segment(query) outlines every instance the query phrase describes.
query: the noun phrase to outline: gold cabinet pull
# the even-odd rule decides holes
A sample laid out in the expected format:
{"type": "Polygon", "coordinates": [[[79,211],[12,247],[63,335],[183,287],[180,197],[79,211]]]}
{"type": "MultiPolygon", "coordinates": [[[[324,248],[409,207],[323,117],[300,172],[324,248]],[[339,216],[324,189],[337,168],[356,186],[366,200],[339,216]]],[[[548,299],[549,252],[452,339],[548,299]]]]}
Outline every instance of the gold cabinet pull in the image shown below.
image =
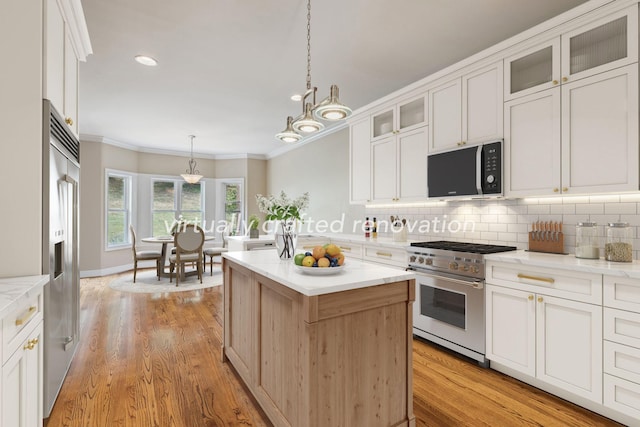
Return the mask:
{"type": "Polygon", "coordinates": [[[65,119],[65,123],[69,125],[69,126],[73,126],[73,119],[70,117],[66,117],[65,119]]]}
{"type": "Polygon", "coordinates": [[[543,297],[538,297],[537,301],[540,303],[544,302],[543,301],[543,297]]]}
{"type": "Polygon", "coordinates": [[[376,255],[379,256],[392,257],[392,254],[391,253],[383,252],[376,252],[376,255]]]}
{"type": "Polygon", "coordinates": [[[303,249],[312,249],[316,246],[303,246],[303,249]]]}
{"type": "Polygon", "coordinates": [[[558,80],[553,80],[552,83],[553,85],[557,85],[559,83],[558,80]]]}
{"type": "Polygon", "coordinates": [[[562,82],[567,82],[568,80],[568,78],[566,77],[562,77],[562,82]]]}
{"type": "Polygon", "coordinates": [[[27,344],[23,347],[26,350],[33,350],[37,344],[38,344],[39,340],[38,338],[33,338],[35,339],[28,340],[27,344]]]}
{"type": "Polygon", "coordinates": [[[554,187],[553,192],[557,192],[555,193],[559,192],[559,188],[555,188],[554,187]]]}
{"type": "Polygon", "coordinates": [[[528,298],[529,301],[531,301],[535,298],[534,297],[533,295],[529,295],[528,298]]]}
{"type": "Polygon", "coordinates": [[[567,187],[563,187],[562,190],[564,192],[568,192],[568,188],[567,187]]]}
{"type": "Polygon", "coordinates": [[[556,281],[552,278],[541,277],[528,275],[520,273],[519,273],[518,272],[517,277],[521,279],[527,279],[531,280],[540,281],[548,283],[553,283],[556,281]]]}
{"type": "Polygon", "coordinates": [[[344,251],[352,251],[352,248],[350,247],[340,246],[340,249],[344,251]]]}
{"type": "Polygon", "coordinates": [[[27,312],[24,316],[20,317],[15,320],[15,325],[18,326],[22,325],[28,321],[37,308],[36,306],[30,306],[27,312]]]}

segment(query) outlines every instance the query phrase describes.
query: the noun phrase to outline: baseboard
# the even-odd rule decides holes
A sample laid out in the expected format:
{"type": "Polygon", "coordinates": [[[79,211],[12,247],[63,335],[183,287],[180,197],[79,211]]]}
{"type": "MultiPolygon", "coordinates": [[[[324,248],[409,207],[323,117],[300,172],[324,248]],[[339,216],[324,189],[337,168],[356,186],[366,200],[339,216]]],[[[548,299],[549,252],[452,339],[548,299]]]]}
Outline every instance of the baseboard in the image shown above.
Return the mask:
{"type": "MultiPolygon", "coordinates": [[[[133,263],[96,270],[80,270],[80,278],[94,277],[98,277],[120,273],[132,270],[133,268],[133,263]]],[[[139,268],[154,267],[156,262],[152,261],[149,261],[147,266],[144,262],[139,262],[139,268]]]]}

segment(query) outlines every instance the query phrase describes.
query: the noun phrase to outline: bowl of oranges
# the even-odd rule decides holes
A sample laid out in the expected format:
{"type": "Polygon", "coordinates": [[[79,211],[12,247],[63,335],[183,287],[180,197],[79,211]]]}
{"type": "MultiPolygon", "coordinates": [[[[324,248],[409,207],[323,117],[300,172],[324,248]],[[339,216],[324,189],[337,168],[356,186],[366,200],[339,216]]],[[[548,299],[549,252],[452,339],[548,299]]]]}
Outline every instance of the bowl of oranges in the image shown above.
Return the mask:
{"type": "Polygon", "coordinates": [[[345,256],[341,251],[340,247],[331,243],[315,246],[312,250],[303,253],[299,253],[294,256],[294,264],[297,270],[305,274],[318,275],[325,275],[336,274],[344,269],[345,256]]]}

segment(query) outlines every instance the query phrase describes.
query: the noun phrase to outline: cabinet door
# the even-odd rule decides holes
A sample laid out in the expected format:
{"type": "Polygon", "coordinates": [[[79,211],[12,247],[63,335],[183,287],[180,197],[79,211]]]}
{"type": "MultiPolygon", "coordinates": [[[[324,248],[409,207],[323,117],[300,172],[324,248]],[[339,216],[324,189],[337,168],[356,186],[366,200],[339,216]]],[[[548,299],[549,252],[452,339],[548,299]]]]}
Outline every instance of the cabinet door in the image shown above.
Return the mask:
{"type": "Polygon", "coordinates": [[[45,2],[46,14],[45,20],[46,32],[46,36],[44,42],[46,45],[44,65],[44,80],[43,97],[50,100],[57,111],[61,113],[64,107],[64,58],[65,36],[65,28],[64,21],[56,0],[48,0],[45,2]]]}
{"type": "Polygon", "coordinates": [[[23,344],[7,361],[2,368],[2,426],[29,427],[42,426],[42,371],[43,367],[42,336],[42,322],[35,329],[23,344]]]}
{"type": "Polygon", "coordinates": [[[552,88],[560,83],[560,38],[556,37],[550,41],[531,47],[505,59],[504,62],[504,97],[505,101],[532,94],[541,90],[552,88]]]}
{"type": "Polygon", "coordinates": [[[371,147],[372,151],[372,197],[374,201],[395,201],[397,197],[396,179],[397,173],[396,144],[396,137],[391,137],[372,143],[371,147]]]}
{"type": "Polygon", "coordinates": [[[537,345],[537,377],[546,382],[598,403],[602,403],[602,307],[543,295],[537,295],[537,345]]]}
{"type": "Polygon", "coordinates": [[[638,111],[638,65],[635,64],[562,85],[562,176],[563,192],[584,193],[639,190],[638,111]]]}
{"type": "Polygon", "coordinates": [[[635,4],[629,8],[597,20],[562,35],[562,82],[570,82],[616,68],[638,62],[638,6],[635,4]]]}
{"type": "Polygon", "coordinates": [[[434,89],[429,92],[429,112],[430,134],[429,151],[432,152],[457,147],[462,141],[462,88],[461,79],[456,79],[434,89]]]}
{"type": "Polygon", "coordinates": [[[395,129],[395,106],[391,106],[371,116],[371,140],[375,140],[392,135],[395,129]]]}
{"type": "Polygon", "coordinates": [[[427,158],[428,136],[428,127],[426,126],[419,129],[399,134],[397,138],[397,146],[399,163],[398,188],[398,197],[401,201],[418,200],[426,200],[427,196],[427,158]]]}
{"type": "Polygon", "coordinates": [[[559,191],[561,179],[561,147],[560,88],[556,87],[551,89],[539,92],[504,103],[505,153],[504,157],[505,181],[505,196],[510,197],[523,197],[535,195],[552,194],[559,191]]]}
{"type": "Polygon", "coordinates": [[[352,124],[350,128],[350,199],[351,203],[366,203],[370,201],[371,195],[371,155],[370,130],[370,120],[367,116],[367,118],[352,124]]]}
{"type": "Polygon", "coordinates": [[[486,357],[491,360],[504,365],[533,377],[535,373],[536,364],[535,359],[535,313],[536,307],[533,293],[494,286],[486,285],[486,357]]]}
{"type": "Polygon", "coordinates": [[[427,124],[427,98],[425,93],[416,98],[399,102],[397,108],[397,112],[398,122],[395,130],[399,132],[408,131],[427,124]]]}
{"type": "Polygon", "coordinates": [[[63,113],[65,121],[75,135],[78,136],[78,60],[70,38],[70,35],[67,31],[65,38],[64,53],[64,108],[63,113]]]}
{"type": "Polygon", "coordinates": [[[462,140],[468,144],[484,142],[494,139],[502,138],[503,134],[503,61],[473,72],[462,77],[462,140]]]}

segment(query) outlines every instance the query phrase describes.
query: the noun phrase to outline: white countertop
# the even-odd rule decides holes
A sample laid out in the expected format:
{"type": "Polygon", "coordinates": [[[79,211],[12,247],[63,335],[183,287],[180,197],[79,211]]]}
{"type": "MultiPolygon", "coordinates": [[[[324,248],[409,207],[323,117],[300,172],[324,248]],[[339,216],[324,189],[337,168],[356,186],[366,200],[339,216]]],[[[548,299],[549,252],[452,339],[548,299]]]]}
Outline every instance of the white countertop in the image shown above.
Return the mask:
{"type": "Polygon", "coordinates": [[[391,268],[349,259],[345,262],[343,270],[334,275],[320,276],[312,276],[299,271],[295,267],[292,260],[284,261],[279,259],[275,250],[262,250],[260,251],[235,251],[224,253],[222,256],[243,266],[255,272],[271,279],[307,296],[319,295],[362,288],[405,280],[414,279],[416,275],[395,268],[391,268]]]}
{"type": "Polygon", "coordinates": [[[8,313],[17,305],[29,299],[34,295],[42,292],[42,288],[49,282],[49,275],[39,275],[37,276],[29,276],[9,278],[0,278],[0,319],[8,313]]]}
{"type": "Polygon", "coordinates": [[[606,261],[602,258],[598,259],[585,259],[577,258],[572,254],[553,254],[533,252],[522,250],[485,255],[486,261],[496,261],[540,267],[557,268],[585,272],[640,279],[640,261],[635,260],[629,263],[621,262],[614,262],[606,261]]]}
{"type": "Polygon", "coordinates": [[[350,243],[368,244],[394,248],[401,248],[403,249],[409,246],[412,240],[408,240],[403,242],[395,242],[392,238],[388,237],[366,238],[362,235],[333,233],[321,233],[317,234],[300,234],[299,238],[309,237],[310,238],[326,238],[327,240],[335,240],[346,241],[350,243]]]}
{"type": "Polygon", "coordinates": [[[228,236],[226,237],[227,239],[241,242],[248,241],[263,241],[272,242],[276,241],[274,235],[268,235],[264,234],[259,236],[256,240],[256,238],[251,238],[248,236],[228,236]]]}

